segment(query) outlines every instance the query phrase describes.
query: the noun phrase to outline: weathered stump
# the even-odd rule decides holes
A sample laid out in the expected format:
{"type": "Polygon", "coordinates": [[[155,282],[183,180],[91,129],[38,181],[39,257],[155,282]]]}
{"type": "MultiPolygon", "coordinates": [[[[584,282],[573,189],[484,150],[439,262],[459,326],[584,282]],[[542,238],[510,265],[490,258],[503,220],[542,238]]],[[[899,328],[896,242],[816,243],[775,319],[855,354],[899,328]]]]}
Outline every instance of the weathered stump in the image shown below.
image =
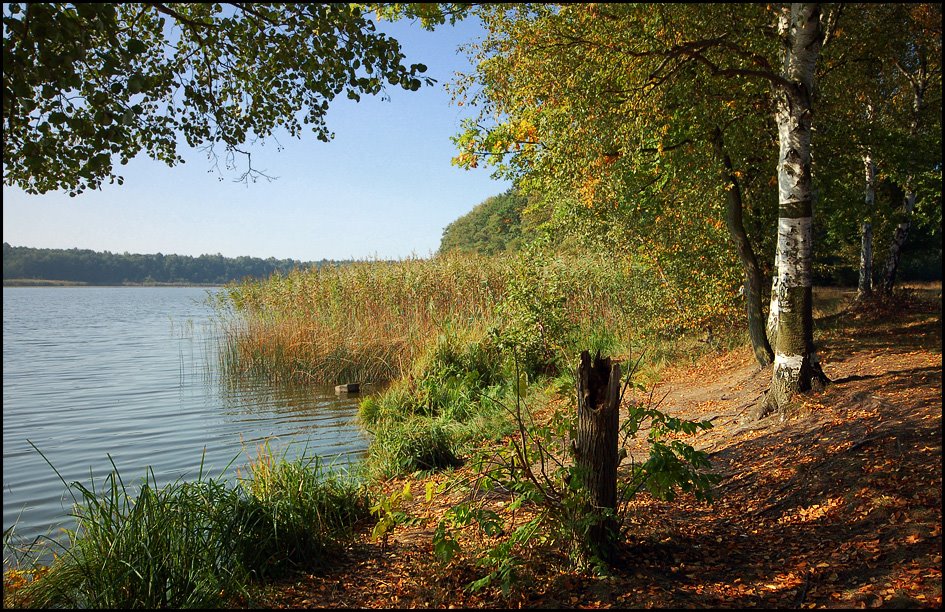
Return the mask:
{"type": "Polygon", "coordinates": [[[612,362],[610,358],[601,358],[599,351],[593,361],[587,350],[581,353],[577,377],[578,413],[577,429],[573,447],[578,475],[581,479],[589,498],[588,512],[593,516],[587,536],[586,550],[593,555],[609,562],[614,552],[615,534],[617,526],[613,516],[617,502],[618,435],[619,427],[620,381],[620,364],[612,362]]]}

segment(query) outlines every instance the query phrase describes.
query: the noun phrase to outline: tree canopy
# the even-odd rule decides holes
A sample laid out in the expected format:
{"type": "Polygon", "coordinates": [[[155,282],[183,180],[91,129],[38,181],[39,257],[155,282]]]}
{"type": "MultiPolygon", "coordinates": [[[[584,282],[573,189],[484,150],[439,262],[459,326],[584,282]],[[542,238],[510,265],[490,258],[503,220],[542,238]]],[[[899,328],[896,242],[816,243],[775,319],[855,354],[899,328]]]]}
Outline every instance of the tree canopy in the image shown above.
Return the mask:
{"type": "Polygon", "coordinates": [[[522,216],[527,203],[526,198],[511,188],[505,193],[491,197],[476,206],[470,212],[451,223],[444,230],[439,252],[443,253],[454,250],[492,255],[500,252],[517,250],[521,245],[523,237],[522,216]]]}
{"type": "Polygon", "coordinates": [[[124,164],[141,152],[172,166],[183,161],[177,150],[180,136],[192,147],[203,146],[216,161],[221,154],[229,167],[243,169],[241,180],[258,178],[245,143],[272,136],[279,127],[298,138],[307,125],[321,141],[333,137],[324,119],[331,100],[343,93],[356,101],[363,94],[380,94],[387,85],[414,90],[433,80],[420,75],[427,69],[421,64],[405,65],[399,41],[379,32],[361,5],[308,3],[10,3],[3,6],[3,64],[4,182],[35,194],[62,189],[74,195],[107,181],[122,183],[113,165],[124,164]],[[245,156],[245,166],[236,162],[236,155],[245,156]]]}
{"type": "MultiPolygon", "coordinates": [[[[901,217],[911,214],[917,175],[941,178],[941,130],[932,118],[941,116],[940,80],[941,12],[932,5],[851,7],[829,4],[693,4],[536,4],[490,5],[476,9],[489,33],[472,51],[478,67],[454,85],[454,95],[483,109],[456,138],[458,165],[471,168],[484,161],[529,193],[538,193],[569,222],[561,224],[648,264],[689,297],[700,294],[690,311],[711,314],[714,304],[730,301],[738,285],[729,244],[737,246],[749,299],[749,320],[760,319],[760,269],[753,252],[760,250],[764,275],[773,279],[768,330],[778,370],[793,373],[775,404],[783,410],[792,391],[807,389],[812,373],[821,377],[812,335],[810,296],[815,246],[829,232],[855,237],[859,229],[847,213],[860,207],[848,201],[828,201],[822,196],[849,198],[849,192],[827,191],[821,178],[841,176],[835,160],[857,158],[877,132],[867,135],[869,99],[882,108],[891,138],[880,147],[888,153],[883,178],[899,184],[907,196],[901,217]],[[830,75],[831,101],[821,108],[822,84],[830,75]],[[908,155],[896,155],[895,141],[903,142],[908,155]],[[826,143],[820,130],[831,131],[834,141],[826,143]],[[715,231],[725,222],[729,235],[715,231]],[[870,64],[881,68],[867,75],[870,64]]],[[[893,244],[901,244],[910,225],[906,219],[898,224],[893,244]]],[[[929,193],[925,207],[941,199],[929,193]]]]}

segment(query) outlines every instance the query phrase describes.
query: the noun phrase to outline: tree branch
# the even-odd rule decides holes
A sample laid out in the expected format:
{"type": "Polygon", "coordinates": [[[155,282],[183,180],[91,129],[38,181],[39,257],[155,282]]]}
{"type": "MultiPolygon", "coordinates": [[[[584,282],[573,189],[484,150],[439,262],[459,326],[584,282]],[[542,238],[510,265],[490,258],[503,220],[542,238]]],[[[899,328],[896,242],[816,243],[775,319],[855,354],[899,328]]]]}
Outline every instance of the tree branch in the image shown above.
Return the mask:
{"type": "Polygon", "coordinates": [[[154,7],[157,11],[171,17],[180,23],[188,26],[193,29],[202,29],[211,28],[216,29],[220,27],[219,24],[213,23],[209,23],[193,20],[172,9],[163,3],[151,2],[150,5],[154,7]]]}
{"type": "Polygon", "coordinates": [[[731,77],[743,76],[760,78],[768,81],[775,86],[792,93],[796,92],[797,86],[790,81],[771,71],[734,68],[721,68],[706,58],[700,53],[692,53],[691,56],[705,65],[714,76],[731,77]]]}
{"type": "Polygon", "coordinates": [[[282,24],[268,16],[256,10],[251,3],[235,2],[228,2],[228,4],[237,8],[244,12],[252,15],[274,26],[281,26],[282,24]]]}
{"type": "Polygon", "coordinates": [[[827,45],[833,38],[837,29],[840,17],[844,8],[844,3],[839,3],[836,8],[827,15],[823,26],[824,32],[824,37],[822,43],[822,48],[827,46],[827,45]]]}

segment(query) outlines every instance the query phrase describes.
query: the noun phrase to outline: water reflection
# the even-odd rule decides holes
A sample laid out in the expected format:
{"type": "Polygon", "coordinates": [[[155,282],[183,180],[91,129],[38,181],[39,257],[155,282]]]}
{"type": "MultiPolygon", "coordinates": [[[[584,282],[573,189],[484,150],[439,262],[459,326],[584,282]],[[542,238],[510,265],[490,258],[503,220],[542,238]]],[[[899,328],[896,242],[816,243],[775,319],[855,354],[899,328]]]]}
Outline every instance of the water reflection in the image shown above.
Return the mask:
{"type": "Polygon", "coordinates": [[[238,422],[254,422],[255,437],[244,438],[246,443],[260,443],[272,438],[275,433],[262,434],[266,427],[280,431],[280,437],[304,441],[308,453],[336,460],[348,461],[360,457],[367,448],[369,440],[358,424],[357,415],[361,394],[337,395],[332,387],[323,385],[304,385],[288,383],[273,384],[261,377],[246,375],[237,378],[225,376],[219,385],[222,413],[238,422]]]}
{"type": "Polygon", "coordinates": [[[358,396],[335,395],[333,388],[297,385],[274,385],[259,379],[222,380],[217,372],[219,323],[206,303],[207,289],[191,288],[3,288],[3,485],[4,531],[15,524],[17,533],[27,540],[55,533],[58,526],[71,526],[72,498],[58,475],[29,443],[40,449],[66,482],[99,483],[116,466],[127,484],[137,483],[151,468],[159,484],[196,477],[200,470],[215,477],[223,471],[232,478],[266,441],[276,455],[319,454],[328,463],[343,464],[361,458],[370,440],[357,421],[358,396]]]}

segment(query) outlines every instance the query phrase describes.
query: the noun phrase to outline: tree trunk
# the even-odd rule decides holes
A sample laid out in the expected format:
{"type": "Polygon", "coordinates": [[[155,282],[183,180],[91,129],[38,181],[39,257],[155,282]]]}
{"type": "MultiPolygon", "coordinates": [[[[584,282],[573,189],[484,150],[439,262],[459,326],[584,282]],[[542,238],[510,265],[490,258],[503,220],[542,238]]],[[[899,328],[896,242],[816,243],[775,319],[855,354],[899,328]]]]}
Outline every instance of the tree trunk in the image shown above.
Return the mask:
{"type": "Polygon", "coordinates": [[[886,261],[881,289],[883,293],[887,295],[891,293],[895,284],[902,248],[907,238],[911,225],[911,213],[915,204],[915,193],[908,184],[901,210],[901,219],[897,225],[886,261]]]}
{"type": "Polygon", "coordinates": [[[868,299],[872,294],[872,229],[871,220],[875,206],[875,165],[869,153],[864,156],[864,165],[866,182],[865,201],[865,213],[861,228],[861,247],[857,301],[868,299]]]}
{"type": "Polygon", "coordinates": [[[777,342],[777,336],[779,312],[778,271],[780,269],[779,254],[776,249],[771,285],[768,315],[766,325],[766,331],[767,337],[772,348],[776,346],[777,342]]]}
{"type": "Polygon", "coordinates": [[[774,355],[767,336],[761,301],[762,284],[760,267],[744,227],[742,191],[730,157],[725,151],[722,132],[716,127],[712,141],[716,154],[723,166],[722,178],[726,183],[730,183],[731,187],[727,188],[726,223],[731,237],[735,245],[745,276],[745,294],[749,333],[755,357],[761,367],[766,367],[772,363],[774,355]]]}
{"type": "Polygon", "coordinates": [[[784,8],[779,18],[779,30],[785,43],[785,53],[783,75],[786,82],[776,92],[777,103],[775,117],[779,134],[779,162],[778,166],[779,214],[776,266],[769,323],[774,327],[774,365],[771,386],[758,417],[777,411],[784,419],[793,395],[810,389],[814,378],[825,381],[813,344],[812,285],[812,197],[811,160],[812,94],[814,73],[823,38],[819,4],[794,4],[784,8]]]}
{"type": "MultiPolygon", "coordinates": [[[[901,219],[896,228],[887,258],[881,288],[884,294],[890,294],[894,286],[900,259],[902,247],[908,236],[911,224],[911,214],[915,204],[916,195],[913,183],[912,174],[906,179],[904,200],[901,209],[901,219]]],[[[913,91],[913,116],[910,125],[910,136],[914,139],[919,133],[919,122],[924,102],[924,93],[928,85],[928,68],[921,47],[919,55],[920,60],[918,68],[914,74],[908,73],[900,64],[896,64],[899,69],[909,81],[913,91]]]]}
{"type": "Polygon", "coordinates": [[[611,560],[615,549],[617,526],[614,517],[617,501],[617,483],[620,386],[620,363],[612,363],[610,358],[600,358],[599,351],[593,361],[588,351],[583,351],[580,356],[580,363],[577,374],[578,417],[576,437],[573,447],[575,458],[576,472],[588,495],[588,512],[593,518],[586,537],[585,552],[589,557],[597,557],[606,562],[611,560]]]}

